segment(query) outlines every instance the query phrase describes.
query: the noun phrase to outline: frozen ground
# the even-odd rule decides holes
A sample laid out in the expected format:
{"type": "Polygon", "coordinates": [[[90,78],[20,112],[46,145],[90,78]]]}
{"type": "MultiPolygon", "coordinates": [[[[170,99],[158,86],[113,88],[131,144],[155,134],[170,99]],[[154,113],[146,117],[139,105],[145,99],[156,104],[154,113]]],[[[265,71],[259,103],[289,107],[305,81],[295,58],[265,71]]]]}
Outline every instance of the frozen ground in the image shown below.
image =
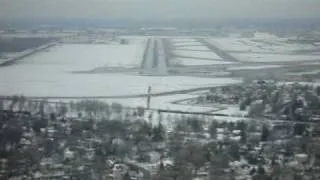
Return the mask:
{"type": "Polygon", "coordinates": [[[306,75],[314,75],[320,73],[320,70],[313,70],[311,71],[297,72],[286,73],[288,74],[286,75],[301,75],[299,76],[306,75]]]}
{"type": "Polygon", "coordinates": [[[193,42],[198,42],[193,38],[174,38],[170,40],[173,42],[176,43],[193,42]]]}
{"type": "Polygon", "coordinates": [[[173,41],[173,44],[176,46],[182,47],[185,46],[203,46],[200,42],[196,41],[177,41],[179,42],[173,41]]]}
{"type": "Polygon", "coordinates": [[[230,37],[226,38],[211,38],[209,41],[218,47],[224,50],[229,51],[234,51],[258,53],[291,53],[298,50],[312,50],[316,48],[316,47],[310,44],[288,43],[288,39],[272,38],[273,39],[255,38],[241,38],[230,37]]]}
{"type": "Polygon", "coordinates": [[[175,48],[177,49],[175,50],[190,50],[197,51],[195,50],[204,51],[210,51],[207,47],[203,46],[180,46],[175,48]]]}
{"type": "Polygon", "coordinates": [[[203,60],[195,58],[175,58],[170,60],[173,62],[171,63],[176,64],[188,66],[201,65],[216,65],[229,64],[233,64],[233,62],[229,62],[220,60],[203,60]]]}
{"type": "Polygon", "coordinates": [[[215,113],[228,115],[232,117],[243,117],[247,115],[248,114],[247,111],[240,111],[239,106],[237,105],[233,106],[229,105],[225,107],[227,108],[222,110],[216,111],[215,112],[215,113]]]}
{"type": "Polygon", "coordinates": [[[235,38],[216,38],[208,40],[213,44],[222,49],[228,51],[251,51],[252,48],[244,45],[243,43],[239,42],[239,40],[235,38]]]}
{"type": "Polygon", "coordinates": [[[147,87],[152,86],[154,92],[160,92],[177,90],[220,85],[239,82],[240,81],[229,78],[219,78],[215,79],[205,78],[200,78],[173,76],[164,77],[148,76],[136,76],[120,74],[73,74],[67,71],[62,63],[51,66],[49,64],[54,63],[49,61],[48,65],[38,64],[20,64],[12,66],[3,67],[0,72],[0,94],[2,95],[23,94],[29,96],[103,96],[128,95],[146,93],[147,87]]]}
{"type": "Polygon", "coordinates": [[[135,67],[140,66],[143,53],[145,46],[145,40],[140,40],[128,45],[102,45],[82,44],[78,44],[58,45],[47,50],[43,52],[40,52],[27,58],[22,60],[20,66],[40,66],[45,68],[56,69],[60,71],[66,71],[89,70],[102,66],[117,67],[135,67]]]}
{"type": "MultiPolygon", "coordinates": [[[[311,62],[303,63],[303,65],[320,65],[320,61],[318,62],[311,62]]],[[[319,53],[319,55],[320,55],[320,54],[319,53]]]]}
{"type": "MultiPolygon", "coordinates": [[[[209,112],[214,111],[217,109],[214,107],[205,107],[189,105],[172,104],[172,102],[182,99],[193,98],[197,97],[196,95],[188,94],[176,94],[178,95],[174,95],[159,97],[152,97],[151,100],[150,106],[151,108],[160,109],[175,110],[191,112],[209,112]]],[[[127,99],[117,99],[103,100],[109,103],[116,102],[120,103],[126,106],[135,107],[141,106],[146,108],[146,104],[147,98],[131,98],[127,99]]]]}
{"type": "Polygon", "coordinates": [[[180,50],[175,50],[172,52],[176,55],[189,57],[198,58],[205,58],[221,60],[222,58],[215,53],[211,51],[196,51],[180,50]]]}
{"type": "Polygon", "coordinates": [[[0,95],[4,95],[23,94],[29,96],[104,96],[127,95],[146,93],[147,87],[152,86],[153,93],[160,92],[178,90],[193,88],[213,86],[239,82],[240,81],[228,78],[216,78],[218,79],[175,76],[165,77],[139,76],[120,74],[73,74],[72,71],[89,70],[103,66],[119,66],[123,67],[140,66],[145,45],[145,39],[138,38],[133,41],[134,43],[127,45],[60,45],[39,53],[26,57],[17,64],[10,66],[2,67],[0,71],[0,95]]]}
{"type": "Polygon", "coordinates": [[[275,54],[263,54],[245,53],[238,54],[236,53],[232,53],[232,56],[243,62],[285,62],[308,61],[312,61],[319,60],[320,62],[320,55],[293,55],[275,54]]]}
{"type": "Polygon", "coordinates": [[[283,66],[277,65],[262,65],[260,66],[245,66],[231,67],[226,69],[231,71],[234,70],[255,70],[260,69],[275,68],[279,68],[283,66]]]}

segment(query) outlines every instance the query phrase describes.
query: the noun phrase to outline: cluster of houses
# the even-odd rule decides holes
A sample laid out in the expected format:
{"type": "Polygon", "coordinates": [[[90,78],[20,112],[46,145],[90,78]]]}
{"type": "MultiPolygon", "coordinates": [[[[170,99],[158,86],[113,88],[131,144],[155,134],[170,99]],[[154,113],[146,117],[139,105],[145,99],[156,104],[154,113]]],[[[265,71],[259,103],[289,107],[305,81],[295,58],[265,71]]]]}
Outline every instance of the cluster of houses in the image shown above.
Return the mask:
{"type": "MultiPolygon", "coordinates": [[[[277,179],[282,180],[299,178],[304,180],[319,179],[320,171],[320,128],[316,121],[309,121],[309,118],[317,117],[316,111],[319,101],[314,100],[318,95],[315,87],[296,84],[288,84],[278,85],[273,82],[255,82],[248,86],[236,87],[220,87],[210,92],[213,101],[230,104],[248,101],[244,108],[252,109],[257,100],[261,100],[264,108],[262,117],[273,113],[281,116],[285,115],[291,118],[298,118],[301,112],[309,115],[306,122],[295,119],[291,121],[273,120],[257,116],[252,118],[237,121],[217,120],[213,117],[199,116],[194,117],[182,116],[176,119],[172,119],[174,126],[170,131],[159,122],[152,125],[145,118],[145,113],[142,109],[124,113],[120,106],[112,105],[106,113],[107,106],[100,102],[85,102],[70,104],[66,107],[61,105],[50,109],[43,103],[36,106],[22,98],[14,99],[14,105],[4,101],[1,102],[0,121],[1,125],[0,166],[0,179],[113,179],[117,180],[128,179],[151,179],[160,175],[167,171],[171,172],[180,168],[176,156],[188,155],[186,157],[190,175],[182,177],[193,179],[209,179],[213,177],[244,180],[251,179],[277,179]],[[179,153],[172,152],[179,143],[179,153]],[[213,98],[222,93],[226,95],[218,98],[213,98]],[[195,141],[197,146],[192,146],[195,141]]],[[[178,173],[167,173],[179,177],[179,173],[187,172],[183,171],[178,173]]]]}
{"type": "Polygon", "coordinates": [[[66,113],[62,116],[61,113],[54,113],[23,111],[15,111],[12,105],[11,110],[1,109],[0,114],[1,132],[0,175],[0,179],[89,179],[143,179],[151,175],[148,169],[137,162],[145,162],[156,163],[160,158],[160,153],[156,152],[162,149],[161,143],[151,143],[148,138],[144,138],[152,128],[147,126],[147,132],[139,133],[145,124],[142,120],[135,122],[124,122],[117,120],[109,120],[104,117],[97,118],[90,113],[82,116],[80,112],[77,117],[73,116],[74,113],[66,113]],[[17,137],[8,137],[14,133],[17,137]]]}
{"type": "Polygon", "coordinates": [[[254,81],[251,83],[239,85],[234,85],[222,87],[215,87],[205,94],[199,96],[196,100],[196,104],[208,104],[231,105],[239,105],[239,109],[242,111],[247,111],[249,115],[254,117],[261,116],[272,119],[307,121],[315,121],[320,120],[320,86],[313,86],[312,84],[290,83],[281,83],[273,81],[254,81]]]}

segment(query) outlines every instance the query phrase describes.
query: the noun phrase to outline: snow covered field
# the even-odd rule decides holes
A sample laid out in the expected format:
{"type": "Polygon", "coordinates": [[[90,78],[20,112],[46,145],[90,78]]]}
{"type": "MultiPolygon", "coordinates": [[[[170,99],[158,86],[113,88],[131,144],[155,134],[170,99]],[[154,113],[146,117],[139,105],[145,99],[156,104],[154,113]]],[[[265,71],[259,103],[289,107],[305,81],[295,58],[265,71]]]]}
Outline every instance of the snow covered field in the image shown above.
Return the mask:
{"type": "Polygon", "coordinates": [[[205,58],[221,60],[222,58],[215,53],[211,51],[196,51],[180,50],[174,50],[173,52],[175,55],[191,57],[198,58],[205,58]]]}
{"type": "Polygon", "coordinates": [[[177,50],[190,50],[197,51],[195,50],[204,51],[210,51],[207,47],[203,46],[199,46],[193,45],[195,46],[191,45],[193,46],[179,46],[174,48],[177,50]]]}
{"type": "Polygon", "coordinates": [[[36,66],[51,69],[55,69],[61,71],[66,71],[91,70],[91,69],[103,66],[116,67],[135,67],[140,66],[144,50],[145,49],[146,39],[140,39],[138,40],[131,41],[131,43],[127,45],[113,44],[108,45],[104,44],[63,44],[57,45],[46,50],[42,52],[37,53],[29,57],[20,62],[19,66],[36,66]]]}
{"type": "Polygon", "coordinates": [[[229,64],[233,64],[233,62],[229,62],[220,60],[203,60],[195,58],[175,58],[170,61],[174,64],[189,66],[200,65],[218,65],[229,64]]]}
{"type": "MultiPolygon", "coordinates": [[[[223,59],[219,56],[214,52],[213,52],[201,43],[194,39],[171,39],[171,41],[173,44],[173,49],[174,47],[173,53],[174,55],[181,56],[190,57],[195,59],[195,60],[203,58],[214,59],[221,60],[223,59]]],[[[196,61],[200,63],[200,65],[210,64],[212,64],[204,61],[202,61],[202,62],[196,61]]],[[[192,65],[193,62],[189,61],[186,60],[185,63],[188,63],[185,65],[192,65]]],[[[196,62],[194,65],[198,65],[196,62]]]]}
{"type": "Polygon", "coordinates": [[[275,68],[279,68],[283,66],[275,65],[264,65],[260,66],[245,66],[231,67],[226,69],[231,71],[235,70],[256,70],[260,69],[275,68]]]}
{"type": "MultiPolygon", "coordinates": [[[[189,105],[172,104],[172,102],[183,99],[192,98],[198,97],[196,95],[188,94],[176,94],[178,95],[174,95],[159,97],[152,97],[151,100],[150,107],[152,108],[159,109],[176,110],[192,112],[210,112],[215,110],[217,108],[213,107],[205,107],[189,105]]],[[[115,102],[120,103],[126,106],[135,107],[141,106],[146,107],[146,98],[132,98],[128,99],[117,99],[103,100],[109,103],[115,102]]]]}
{"type": "Polygon", "coordinates": [[[13,66],[9,66],[1,68],[0,75],[0,94],[4,95],[23,94],[29,96],[102,96],[125,95],[145,93],[148,86],[153,86],[153,92],[160,92],[210,86],[221,85],[231,83],[240,82],[237,80],[220,78],[216,79],[204,78],[180,77],[179,76],[169,77],[136,76],[120,74],[73,74],[67,71],[76,70],[69,64],[66,65],[60,62],[56,63],[53,59],[49,60],[42,60],[47,62],[45,63],[27,63],[29,59],[25,59],[24,63],[13,66]]]}
{"type": "Polygon", "coordinates": [[[193,38],[174,38],[170,40],[174,43],[178,43],[191,42],[198,42],[193,38]]]}
{"type": "Polygon", "coordinates": [[[314,75],[320,73],[320,70],[312,70],[312,71],[298,72],[287,73],[287,75],[301,75],[299,76],[306,75],[314,75]]]}
{"type": "Polygon", "coordinates": [[[247,46],[242,43],[237,39],[233,38],[215,38],[213,39],[209,39],[209,43],[210,42],[216,46],[224,50],[229,51],[241,51],[250,52],[252,49],[252,47],[247,46]]]}
{"type": "Polygon", "coordinates": [[[276,54],[263,54],[245,53],[240,53],[242,54],[236,53],[232,53],[232,56],[243,62],[284,62],[309,61],[319,60],[320,62],[320,55],[294,55],[276,54]]]}
{"type": "Polygon", "coordinates": [[[183,39],[176,41],[176,39],[171,40],[171,42],[176,46],[181,46],[179,47],[184,46],[201,46],[206,47],[204,46],[199,42],[194,40],[190,41],[192,40],[181,40],[183,39]]]}
{"type": "Polygon", "coordinates": [[[23,61],[24,64],[31,64],[45,66],[49,66],[53,68],[57,67],[58,68],[65,71],[88,70],[99,67],[103,66],[116,67],[135,67],[140,65],[144,50],[145,45],[145,41],[141,40],[136,43],[127,45],[91,45],[89,44],[59,45],[48,50],[48,52],[42,52],[34,55],[23,61]]]}
{"type": "Polygon", "coordinates": [[[270,39],[258,38],[241,38],[230,37],[226,38],[213,38],[209,39],[209,41],[218,47],[224,50],[229,51],[249,52],[254,53],[291,53],[295,51],[302,50],[312,50],[316,49],[316,47],[310,44],[289,43],[288,44],[287,39],[275,38],[270,39]]]}
{"type": "Polygon", "coordinates": [[[146,38],[137,38],[133,40],[130,40],[128,45],[92,45],[90,44],[58,45],[45,51],[26,57],[17,64],[10,66],[2,67],[0,71],[0,95],[4,95],[23,94],[29,96],[105,96],[124,95],[141,94],[146,92],[148,86],[152,86],[154,93],[168,91],[220,85],[239,82],[238,80],[221,78],[215,79],[177,76],[163,77],[156,77],[120,74],[74,74],[73,71],[88,70],[103,66],[116,67],[135,67],[140,66],[141,61],[146,42],[146,38]]]}

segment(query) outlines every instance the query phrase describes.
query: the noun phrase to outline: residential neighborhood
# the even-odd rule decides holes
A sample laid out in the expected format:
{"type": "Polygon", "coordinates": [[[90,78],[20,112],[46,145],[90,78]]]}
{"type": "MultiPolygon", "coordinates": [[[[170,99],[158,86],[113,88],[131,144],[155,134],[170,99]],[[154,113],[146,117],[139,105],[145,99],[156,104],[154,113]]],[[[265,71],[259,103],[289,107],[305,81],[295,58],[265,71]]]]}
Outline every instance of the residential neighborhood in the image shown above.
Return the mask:
{"type": "Polygon", "coordinates": [[[148,110],[142,108],[130,109],[115,103],[110,105],[101,101],[89,100],[67,103],[29,100],[22,96],[17,96],[1,99],[1,179],[129,179],[244,179],[310,179],[318,179],[320,175],[319,143],[320,133],[319,121],[315,120],[318,116],[319,100],[318,87],[299,84],[276,84],[272,82],[252,82],[252,84],[211,89],[203,98],[198,98],[197,103],[209,103],[238,104],[240,110],[248,110],[248,116],[237,121],[218,119],[214,116],[177,114],[171,115],[164,113],[158,117],[157,123],[153,123],[144,117],[148,110]],[[168,118],[172,119],[173,124],[169,126],[163,122],[168,118]],[[279,111],[273,111],[273,106],[277,106],[279,111]]]}

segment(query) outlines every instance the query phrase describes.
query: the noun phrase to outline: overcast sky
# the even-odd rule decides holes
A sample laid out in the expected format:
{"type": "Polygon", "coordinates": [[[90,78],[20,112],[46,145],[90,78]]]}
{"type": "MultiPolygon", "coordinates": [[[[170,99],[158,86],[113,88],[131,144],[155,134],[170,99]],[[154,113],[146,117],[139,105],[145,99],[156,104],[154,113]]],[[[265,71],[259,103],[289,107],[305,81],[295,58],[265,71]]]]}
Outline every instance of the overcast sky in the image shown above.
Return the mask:
{"type": "Polygon", "coordinates": [[[316,18],[320,17],[320,0],[0,0],[0,19],[45,19],[49,18],[60,19],[93,19],[114,18],[137,19],[158,19],[181,18],[189,19],[202,18],[230,19],[241,18],[316,18]]]}

